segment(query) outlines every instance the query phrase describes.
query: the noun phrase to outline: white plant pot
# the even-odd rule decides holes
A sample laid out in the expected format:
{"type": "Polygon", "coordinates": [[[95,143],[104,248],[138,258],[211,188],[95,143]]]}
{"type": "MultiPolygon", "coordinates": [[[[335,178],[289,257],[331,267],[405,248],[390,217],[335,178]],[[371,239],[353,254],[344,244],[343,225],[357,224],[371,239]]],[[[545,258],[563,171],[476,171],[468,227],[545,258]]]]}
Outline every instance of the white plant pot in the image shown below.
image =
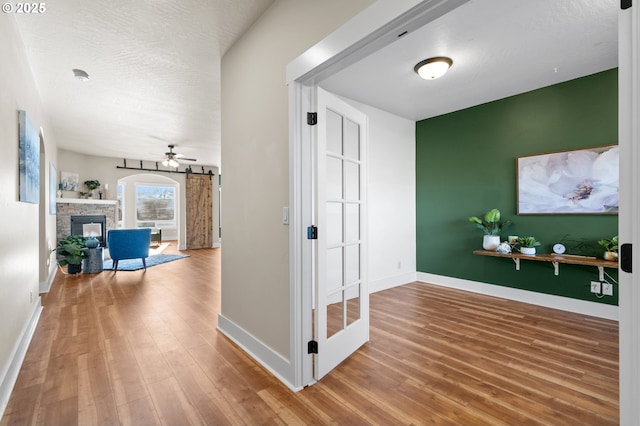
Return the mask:
{"type": "Polygon", "coordinates": [[[528,255],[535,255],[536,253],[536,248],[534,247],[521,247],[520,250],[521,254],[528,255]]]}
{"type": "Polygon", "coordinates": [[[496,235],[484,235],[483,242],[483,248],[486,250],[491,251],[495,251],[500,244],[500,236],[496,235]]]}
{"type": "Polygon", "coordinates": [[[610,261],[617,261],[618,259],[618,253],[616,252],[612,252],[608,251],[604,253],[604,259],[610,261]]]}

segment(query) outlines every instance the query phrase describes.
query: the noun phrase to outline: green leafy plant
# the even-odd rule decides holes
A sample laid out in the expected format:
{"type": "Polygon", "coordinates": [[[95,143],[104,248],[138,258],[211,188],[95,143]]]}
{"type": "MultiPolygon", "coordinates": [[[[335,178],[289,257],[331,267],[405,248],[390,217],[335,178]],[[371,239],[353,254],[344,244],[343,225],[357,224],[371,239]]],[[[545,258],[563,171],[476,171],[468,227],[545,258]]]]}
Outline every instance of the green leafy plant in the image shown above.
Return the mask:
{"type": "Polygon", "coordinates": [[[542,245],[539,241],[537,241],[535,237],[531,236],[526,236],[522,237],[518,237],[517,241],[517,245],[521,247],[526,247],[531,248],[542,245]]]}
{"type": "Polygon", "coordinates": [[[482,219],[476,216],[469,217],[469,221],[475,224],[478,228],[482,230],[485,235],[500,235],[501,231],[505,230],[512,224],[512,220],[501,220],[501,214],[499,210],[494,208],[486,213],[482,219]]]}
{"type": "Polygon", "coordinates": [[[598,241],[598,244],[604,247],[606,251],[611,252],[618,252],[618,237],[617,235],[609,239],[603,239],[598,241]]]}
{"type": "Polygon", "coordinates": [[[86,238],[79,235],[71,235],[59,241],[57,247],[52,251],[56,251],[62,258],[58,263],[63,266],[69,264],[76,265],[81,264],[83,258],[87,256],[86,238]]]}
{"type": "Polygon", "coordinates": [[[100,184],[99,180],[88,180],[84,182],[85,186],[91,191],[99,187],[100,185],[100,184]]]}

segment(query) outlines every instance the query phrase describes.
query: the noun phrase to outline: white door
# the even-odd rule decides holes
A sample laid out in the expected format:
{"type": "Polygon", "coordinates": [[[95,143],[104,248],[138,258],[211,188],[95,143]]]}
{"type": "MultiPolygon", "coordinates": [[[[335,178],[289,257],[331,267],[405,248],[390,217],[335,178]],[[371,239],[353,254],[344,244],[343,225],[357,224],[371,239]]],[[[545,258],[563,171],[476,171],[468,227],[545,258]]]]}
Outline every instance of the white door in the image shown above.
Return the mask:
{"type": "Polygon", "coordinates": [[[317,109],[318,117],[316,147],[316,190],[315,211],[317,227],[315,266],[316,281],[315,286],[314,332],[318,347],[314,365],[314,378],[318,380],[329,372],[366,342],[369,338],[369,322],[368,289],[366,271],[366,153],[367,116],[326,91],[317,88],[317,109]]]}

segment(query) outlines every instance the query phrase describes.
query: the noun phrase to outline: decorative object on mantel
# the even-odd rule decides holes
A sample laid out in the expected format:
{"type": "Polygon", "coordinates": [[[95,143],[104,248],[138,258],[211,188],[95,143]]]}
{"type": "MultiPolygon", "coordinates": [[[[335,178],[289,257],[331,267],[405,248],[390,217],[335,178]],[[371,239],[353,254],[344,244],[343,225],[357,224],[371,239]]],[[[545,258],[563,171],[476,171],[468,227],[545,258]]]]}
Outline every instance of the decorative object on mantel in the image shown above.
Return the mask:
{"type": "Polygon", "coordinates": [[[617,235],[609,239],[603,239],[598,241],[598,244],[604,247],[606,251],[602,257],[606,260],[613,261],[617,261],[618,257],[618,237],[617,235]]]}
{"type": "Polygon", "coordinates": [[[526,236],[524,237],[518,237],[517,244],[519,246],[519,250],[522,254],[527,255],[536,255],[536,246],[540,246],[540,242],[539,242],[532,236],[526,236]]]}
{"type": "Polygon", "coordinates": [[[60,240],[57,247],[51,251],[57,251],[57,253],[63,257],[57,262],[61,266],[67,265],[67,274],[76,274],[81,272],[82,268],[82,261],[86,256],[87,249],[85,245],[86,241],[85,237],[78,235],[72,235],[60,240]]]}
{"type": "Polygon", "coordinates": [[[168,173],[193,174],[200,174],[207,175],[211,178],[216,174],[209,170],[206,173],[204,166],[201,166],[201,172],[195,171],[192,170],[191,166],[186,167],[184,171],[180,171],[176,168],[175,170],[167,170],[159,168],[159,163],[155,161],[155,169],[151,168],[144,168],[142,159],[139,161],[140,167],[133,167],[127,166],[127,160],[123,158],[123,166],[115,166],[119,169],[123,169],[141,171],[159,172],[168,173]]]}
{"type": "Polygon", "coordinates": [[[487,212],[482,219],[476,216],[469,217],[469,221],[475,224],[478,228],[482,230],[484,234],[483,243],[483,248],[486,250],[495,250],[500,244],[500,232],[506,229],[512,224],[512,220],[501,220],[501,214],[499,210],[494,208],[487,212]]]}
{"type": "Polygon", "coordinates": [[[87,195],[87,198],[94,198],[94,190],[101,186],[99,180],[88,180],[84,182],[85,186],[89,189],[89,193],[81,193],[81,195],[87,195]]]}
{"type": "Polygon", "coordinates": [[[79,174],[61,171],[60,174],[60,186],[61,184],[60,191],[77,191],[79,182],[79,174]]]}

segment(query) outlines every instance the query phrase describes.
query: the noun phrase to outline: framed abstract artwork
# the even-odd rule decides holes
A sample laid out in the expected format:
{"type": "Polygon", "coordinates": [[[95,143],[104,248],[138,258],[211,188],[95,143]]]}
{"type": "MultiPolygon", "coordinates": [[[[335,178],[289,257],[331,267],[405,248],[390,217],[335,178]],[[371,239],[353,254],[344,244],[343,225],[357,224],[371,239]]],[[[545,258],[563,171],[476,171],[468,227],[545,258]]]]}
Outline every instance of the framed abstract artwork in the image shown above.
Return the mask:
{"type": "Polygon", "coordinates": [[[28,118],[26,111],[19,110],[19,200],[25,202],[39,204],[40,178],[40,148],[39,137],[28,118]]]}
{"type": "Polygon", "coordinates": [[[60,189],[64,191],[77,191],[79,183],[79,174],[61,171],[60,174],[60,189]]]}
{"type": "Polygon", "coordinates": [[[617,145],[599,147],[519,157],[517,159],[517,214],[617,214],[619,198],[619,149],[617,145]]]}
{"type": "Polygon", "coordinates": [[[56,206],[57,184],[57,171],[55,165],[52,163],[50,163],[49,174],[49,212],[52,216],[56,214],[56,206]]]}

